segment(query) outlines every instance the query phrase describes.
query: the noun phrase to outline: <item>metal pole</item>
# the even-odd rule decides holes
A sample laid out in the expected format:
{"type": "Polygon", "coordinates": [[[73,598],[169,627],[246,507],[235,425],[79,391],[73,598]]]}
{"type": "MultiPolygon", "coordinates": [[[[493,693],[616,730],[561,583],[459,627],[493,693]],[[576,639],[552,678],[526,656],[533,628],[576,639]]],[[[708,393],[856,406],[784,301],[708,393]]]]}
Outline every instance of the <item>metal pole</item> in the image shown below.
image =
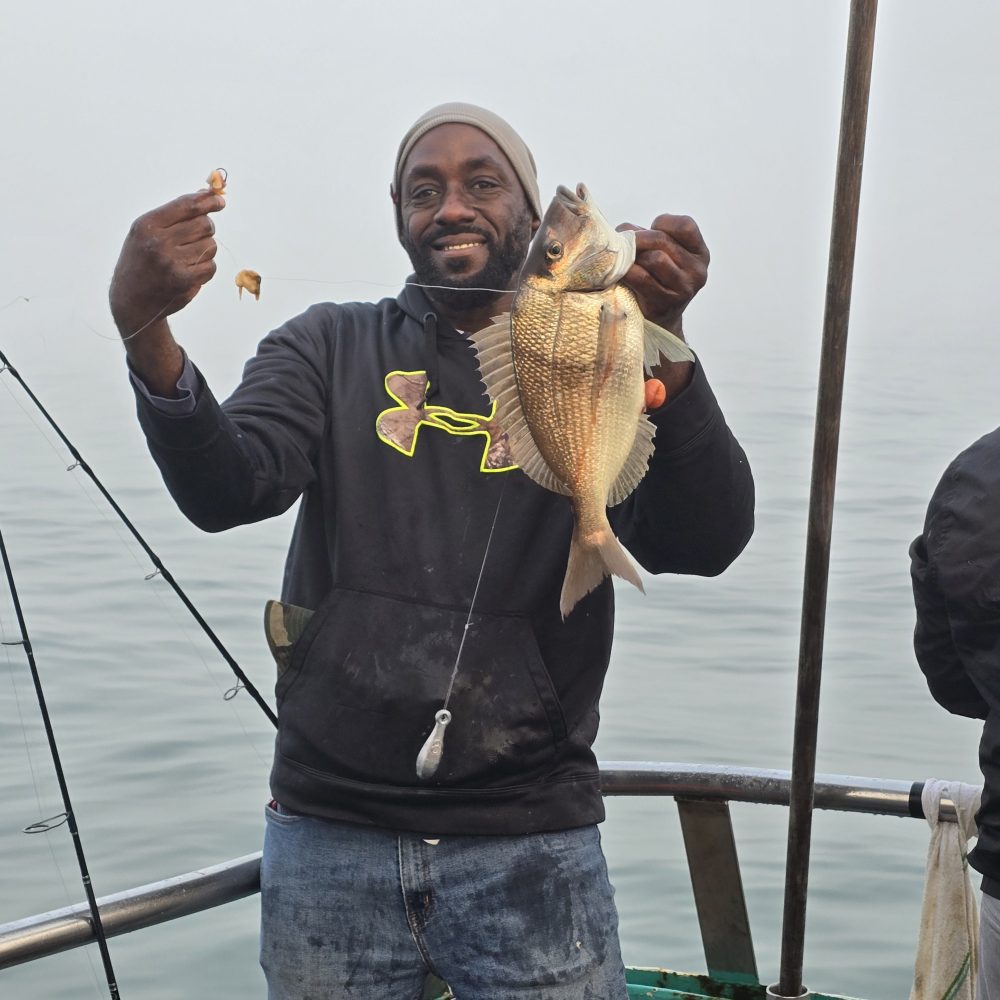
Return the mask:
{"type": "MultiPolygon", "coordinates": [[[[256,853],[97,899],[105,932],[110,938],[213,908],[258,892],[261,853],[256,853]]],[[[601,792],[606,796],[669,796],[712,803],[742,802],[786,806],[790,799],[790,775],[788,771],[702,764],[601,761],[601,792]]],[[[0,925],[0,970],[84,945],[94,940],[94,926],[87,903],[81,903],[0,925]]],[[[921,803],[922,782],[827,774],[816,775],[815,808],[845,812],[924,819],[921,803]]],[[[957,816],[952,799],[941,799],[940,819],[955,823],[957,816]]]]}
{"type": "Polygon", "coordinates": [[[806,901],[814,787],[818,713],[833,510],[846,349],[875,28],[877,0],[852,0],[849,26],[816,417],[801,624],[781,958],[778,992],[771,986],[769,995],[789,999],[807,995],[802,983],[806,901]]]}

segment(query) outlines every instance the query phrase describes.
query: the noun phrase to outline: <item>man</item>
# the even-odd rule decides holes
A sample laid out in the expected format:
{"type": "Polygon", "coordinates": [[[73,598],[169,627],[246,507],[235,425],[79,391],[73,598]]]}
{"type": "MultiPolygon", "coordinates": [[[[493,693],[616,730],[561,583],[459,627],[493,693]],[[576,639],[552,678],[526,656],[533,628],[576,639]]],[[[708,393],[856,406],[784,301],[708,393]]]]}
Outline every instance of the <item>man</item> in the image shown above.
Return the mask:
{"type": "Polygon", "coordinates": [[[977,814],[978,840],[967,860],[983,876],[978,979],[975,996],[980,1000],[1000,1000],[1000,432],[998,428],[977,441],[952,460],[930,500],[923,532],[910,546],[912,583],[917,616],[914,638],[915,655],[934,699],[951,713],[985,720],[979,754],[984,783],[980,810],[977,814]]]}
{"type": "MultiPolygon", "coordinates": [[[[542,212],[533,158],[520,137],[498,115],[470,105],[450,103],[420,117],[400,144],[392,186],[398,234],[416,272],[398,297],[373,304],[318,304],[269,335],[245,369],[243,382],[221,408],[170,334],[165,316],[187,304],[215,271],[212,215],[224,201],[208,191],[185,196],[137,220],[126,241],[111,287],[111,304],[137,385],[140,420],[171,494],[196,525],[214,531],[280,513],[302,498],[285,574],[283,601],[315,611],[276,687],[279,724],[262,869],[262,958],[272,1000],[323,996],[356,1000],[417,997],[429,970],[444,979],[462,1000],[617,1000],[626,996],[614,906],[596,826],[604,817],[593,744],[613,625],[613,590],[607,579],[562,621],[558,607],[573,521],[569,503],[514,470],[466,337],[504,309],[542,212]],[[437,771],[419,779],[415,762],[445,704],[452,715],[437,771]]],[[[739,554],[752,532],[753,486],[745,456],[728,429],[699,364],[664,364],[658,372],[672,398],[656,413],[656,451],[642,484],[610,516],[621,542],[652,572],[718,574],[739,554]]],[[[664,215],[648,230],[637,229],[638,260],[626,277],[649,318],[679,333],[684,308],[705,280],[709,253],[690,219],[664,215]]]]}

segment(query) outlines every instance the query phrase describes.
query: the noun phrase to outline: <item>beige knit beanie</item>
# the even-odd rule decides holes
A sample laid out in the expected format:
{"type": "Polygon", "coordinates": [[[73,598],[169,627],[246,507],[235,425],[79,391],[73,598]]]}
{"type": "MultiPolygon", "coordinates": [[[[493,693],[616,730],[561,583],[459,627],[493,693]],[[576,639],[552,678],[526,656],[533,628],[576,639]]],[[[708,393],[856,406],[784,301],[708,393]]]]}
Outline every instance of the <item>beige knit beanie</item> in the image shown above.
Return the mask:
{"type": "Polygon", "coordinates": [[[535,161],[526,144],[507,122],[489,110],[468,103],[452,102],[434,107],[419,117],[405,134],[400,144],[395,163],[391,191],[395,209],[397,232],[402,240],[403,234],[400,200],[401,174],[406,158],[419,139],[430,130],[442,124],[455,123],[472,125],[487,134],[506,155],[521,183],[536,219],[541,219],[542,213],[535,161]]]}

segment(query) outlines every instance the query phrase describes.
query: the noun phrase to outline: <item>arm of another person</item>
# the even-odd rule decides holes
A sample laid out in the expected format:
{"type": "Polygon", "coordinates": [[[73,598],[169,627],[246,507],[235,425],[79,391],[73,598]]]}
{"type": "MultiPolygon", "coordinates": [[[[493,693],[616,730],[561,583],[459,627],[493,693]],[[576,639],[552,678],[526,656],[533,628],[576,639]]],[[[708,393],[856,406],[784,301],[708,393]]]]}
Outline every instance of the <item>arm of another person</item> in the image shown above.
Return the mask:
{"type": "Polygon", "coordinates": [[[933,698],[951,713],[973,718],[987,718],[988,704],[967,670],[961,649],[972,640],[970,648],[979,647],[986,651],[1000,639],[998,623],[978,622],[984,595],[972,595],[977,585],[965,544],[978,548],[977,559],[986,555],[987,537],[995,537],[996,529],[991,525],[963,519],[959,529],[952,505],[965,489],[957,464],[952,463],[929,502],[923,533],[910,545],[911,577],[916,615],[913,643],[915,655],[933,698]],[[967,530],[977,523],[982,532],[967,530]],[[983,633],[977,640],[975,633],[983,633]]]}
{"type": "MultiPolygon", "coordinates": [[[[649,415],[656,427],[655,449],[648,471],[634,492],[608,514],[620,540],[647,570],[712,576],[721,573],[742,551],[752,534],[754,519],[754,485],[747,457],[728,427],[699,362],[669,362],[663,359],[652,375],[665,383],[667,403],[649,415]]],[[[710,255],[698,227],[690,217],[664,214],[657,217],[647,231],[626,223],[618,227],[636,232],[637,258],[623,281],[635,292],[644,316],[683,339],[683,314],[689,302],[706,283],[710,255]]]]}
{"type": "Polygon", "coordinates": [[[147,394],[137,393],[139,417],[153,456],[174,499],[189,519],[205,530],[214,531],[281,513],[292,504],[315,475],[311,458],[325,421],[325,390],[313,348],[316,323],[300,317],[268,337],[244,372],[243,382],[223,408],[219,406],[200,374],[191,367],[171,331],[166,317],[186,306],[215,272],[216,243],[210,214],[224,207],[224,199],[207,190],[180,197],[134,221],[122,249],[110,288],[111,311],[124,342],[130,369],[152,396],[170,400],[178,398],[178,381],[187,368],[186,380],[194,383],[193,398],[186,407],[158,408],[147,394]]]}

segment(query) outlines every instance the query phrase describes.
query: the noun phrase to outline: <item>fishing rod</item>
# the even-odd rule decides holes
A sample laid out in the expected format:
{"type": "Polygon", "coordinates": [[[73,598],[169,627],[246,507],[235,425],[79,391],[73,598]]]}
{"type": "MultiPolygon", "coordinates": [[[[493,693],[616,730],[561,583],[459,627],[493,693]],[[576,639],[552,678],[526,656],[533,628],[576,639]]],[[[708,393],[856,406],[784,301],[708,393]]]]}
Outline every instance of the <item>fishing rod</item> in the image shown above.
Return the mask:
{"type": "Polygon", "coordinates": [[[64,807],[64,814],[34,823],[25,829],[26,833],[47,832],[65,821],[71,835],[91,917],[93,928],[104,969],[111,1000],[119,1000],[119,993],[105,933],[82,844],[43,691],[37,666],[3,537],[0,530],[0,551],[21,636],[19,640],[3,642],[3,645],[21,645],[25,651],[64,807]]]}
{"type": "Polygon", "coordinates": [[[782,941],[779,983],[767,988],[768,997],[799,998],[809,995],[802,982],[807,887],[813,804],[820,687],[841,410],[869,95],[871,80],[877,0],[852,0],[848,36],[818,390],[804,578],[793,750],[782,941]]]}
{"type": "Polygon", "coordinates": [[[0,350],[0,375],[5,371],[12,375],[67,448],[75,461],[70,470],[78,466],[86,473],[152,562],[157,573],[169,584],[237,677],[237,686],[233,693],[242,685],[276,728],[277,716],[244,672],[159,558],[108,491],[88,464],[32,391],[4,353],[0,350]]]}

